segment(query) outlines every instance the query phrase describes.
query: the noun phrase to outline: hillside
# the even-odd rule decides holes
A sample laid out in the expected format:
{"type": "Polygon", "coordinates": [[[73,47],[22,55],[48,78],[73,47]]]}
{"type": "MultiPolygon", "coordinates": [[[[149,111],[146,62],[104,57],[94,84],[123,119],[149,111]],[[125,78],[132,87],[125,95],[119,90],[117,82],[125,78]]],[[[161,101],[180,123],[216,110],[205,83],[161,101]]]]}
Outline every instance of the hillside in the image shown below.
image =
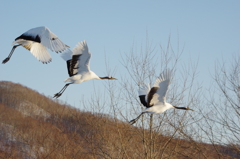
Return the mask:
{"type": "Polygon", "coordinates": [[[0,81],[0,126],[1,130],[0,139],[0,158],[22,158],[26,159],[51,158],[66,159],[74,158],[78,159],[91,158],[127,158],[131,159],[152,158],[237,158],[238,154],[233,151],[230,147],[201,143],[188,139],[181,139],[165,136],[143,129],[132,126],[125,122],[120,121],[106,114],[93,114],[89,112],[85,112],[51,99],[35,91],[21,85],[5,81],[0,81]]]}

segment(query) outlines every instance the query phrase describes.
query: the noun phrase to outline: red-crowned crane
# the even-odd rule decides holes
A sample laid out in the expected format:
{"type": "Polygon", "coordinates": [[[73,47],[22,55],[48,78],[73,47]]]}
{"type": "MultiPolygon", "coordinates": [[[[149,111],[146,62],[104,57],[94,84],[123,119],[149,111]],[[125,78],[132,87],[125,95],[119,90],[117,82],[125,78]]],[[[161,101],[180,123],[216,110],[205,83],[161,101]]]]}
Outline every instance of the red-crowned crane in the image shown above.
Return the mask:
{"type": "Polygon", "coordinates": [[[102,80],[104,79],[113,80],[117,80],[117,79],[110,76],[102,77],[97,76],[94,72],[90,70],[90,63],[91,53],[89,52],[87,44],[85,40],[83,41],[78,43],[72,52],[69,48],[64,54],[63,52],[62,57],[67,63],[67,65],[68,73],[70,77],[65,80],[65,82],[70,82],[66,84],[65,85],[60,91],[61,92],[56,93],[53,98],[57,98],[61,96],[62,94],[70,84],[77,84],[93,79],[98,79],[102,80]]]}
{"type": "Polygon", "coordinates": [[[168,69],[167,69],[160,74],[159,78],[157,78],[155,83],[151,90],[149,85],[144,87],[139,90],[139,97],[141,102],[146,108],[138,117],[134,119],[129,122],[131,125],[135,123],[144,113],[152,113],[150,114],[162,113],[167,110],[172,108],[186,110],[193,110],[187,107],[180,107],[174,106],[169,103],[166,102],[166,94],[170,84],[171,80],[172,71],[168,69]]]}
{"type": "Polygon", "coordinates": [[[47,63],[51,62],[52,59],[47,49],[47,48],[50,49],[50,50],[58,53],[64,51],[68,46],[62,42],[59,38],[46,27],[42,26],[43,27],[37,27],[29,30],[18,37],[17,37],[13,43],[14,46],[13,47],[8,57],[1,62],[4,64],[9,61],[14,51],[18,46],[22,46],[31,52],[37,59],[43,63],[47,63]]]}

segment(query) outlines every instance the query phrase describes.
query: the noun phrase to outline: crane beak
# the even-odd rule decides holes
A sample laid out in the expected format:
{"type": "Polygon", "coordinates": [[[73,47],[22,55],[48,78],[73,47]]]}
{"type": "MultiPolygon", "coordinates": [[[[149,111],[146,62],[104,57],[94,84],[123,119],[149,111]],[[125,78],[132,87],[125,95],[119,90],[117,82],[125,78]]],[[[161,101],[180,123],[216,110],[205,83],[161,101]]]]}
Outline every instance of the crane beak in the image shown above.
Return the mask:
{"type": "Polygon", "coordinates": [[[118,79],[111,77],[112,80],[118,80],[118,79]]]}
{"type": "Polygon", "coordinates": [[[187,107],[186,106],[186,110],[189,110],[194,111],[194,110],[187,107]]]}

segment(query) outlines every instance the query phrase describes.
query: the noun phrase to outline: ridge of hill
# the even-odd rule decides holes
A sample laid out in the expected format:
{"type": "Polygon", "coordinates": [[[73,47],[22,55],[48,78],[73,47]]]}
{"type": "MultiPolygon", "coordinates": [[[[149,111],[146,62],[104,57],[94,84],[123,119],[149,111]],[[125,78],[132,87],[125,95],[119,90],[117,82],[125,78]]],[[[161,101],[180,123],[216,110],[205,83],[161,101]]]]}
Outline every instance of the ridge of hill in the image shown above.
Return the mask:
{"type": "Polygon", "coordinates": [[[0,81],[0,126],[1,130],[0,139],[0,158],[25,158],[29,159],[42,158],[56,158],[60,159],[73,158],[79,159],[90,158],[129,158],[133,159],[146,158],[233,158],[237,158],[237,153],[233,152],[230,147],[200,143],[193,140],[185,140],[161,135],[145,129],[134,127],[122,121],[115,119],[108,115],[99,113],[95,114],[89,112],[85,112],[65,104],[61,103],[57,100],[53,100],[35,91],[16,83],[5,81],[0,81]]]}

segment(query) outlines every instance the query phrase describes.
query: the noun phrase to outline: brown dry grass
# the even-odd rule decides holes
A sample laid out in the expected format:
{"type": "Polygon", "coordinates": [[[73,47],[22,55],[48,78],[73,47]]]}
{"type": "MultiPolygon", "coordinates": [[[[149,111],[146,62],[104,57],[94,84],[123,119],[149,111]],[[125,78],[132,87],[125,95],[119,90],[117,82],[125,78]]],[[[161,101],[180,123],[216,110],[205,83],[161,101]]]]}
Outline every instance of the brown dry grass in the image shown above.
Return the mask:
{"type": "Polygon", "coordinates": [[[231,146],[227,147],[197,142],[193,140],[185,140],[162,135],[153,131],[151,135],[148,130],[131,126],[127,123],[115,119],[105,114],[95,114],[88,112],[84,112],[70,106],[55,101],[19,84],[3,81],[0,84],[0,125],[1,129],[0,148],[0,158],[51,158],[66,159],[75,158],[79,159],[90,158],[127,158],[131,159],[148,158],[234,158],[233,155],[240,155],[239,152],[233,152],[231,146]],[[29,116],[25,115],[17,109],[21,103],[26,101],[34,104],[45,111],[48,116],[41,115],[29,116]],[[148,146],[153,146],[151,157],[149,154],[148,146]]]}

